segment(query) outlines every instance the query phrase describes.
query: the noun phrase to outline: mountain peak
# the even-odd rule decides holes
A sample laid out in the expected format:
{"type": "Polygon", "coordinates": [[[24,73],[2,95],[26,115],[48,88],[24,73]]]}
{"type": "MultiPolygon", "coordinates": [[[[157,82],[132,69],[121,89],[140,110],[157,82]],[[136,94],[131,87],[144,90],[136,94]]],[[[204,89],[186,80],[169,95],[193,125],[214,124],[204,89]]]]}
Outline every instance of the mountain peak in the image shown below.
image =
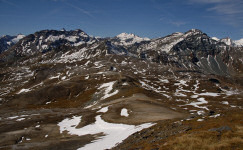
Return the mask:
{"type": "Polygon", "coordinates": [[[216,37],[215,37],[210,38],[216,41],[219,41],[220,39],[216,37]]]}
{"type": "Polygon", "coordinates": [[[197,29],[192,29],[188,31],[184,34],[194,34],[192,35],[198,34],[202,34],[203,32],[201,30],[197,29]]]}
{"type": "Polygon", "coordinates": [[[201,30],[197,29],[192,29],[188,31],[192,32],[203,32],[201,30]]]}
{"type": "Polygon", "coordinates": [[[20,55],[31,55],[39,53],[44,53],[58,47],[63,45],[68,46],[79,46],[83,44],[91,44],[97,41],[95,38],[91,37],[83,31],[79,29],[75,30],[68,30],[70,31],[64,30],[42,30],[29,35],[24,38],[24,35],[19,35],[11,41],[15,44],[16,42],[16,46],[13,49],[13,51],[17,51],[19,56],[20,55]],[[21,38],[22,40],[21,44],[17,43],[18,42],[21,38]]]}
{"type": "Polygon", "coordinates": [[[227,37],[222,39],[219,41],[225,43],[225,44],[230,46],[231,44],[232,46],[233,42],[231,38],[227,37]]]}
{"type": "Polygon", "coordinates": [[[243,38],[235,41],[234,42],[235,46],[240,47],[242,47],[243,45],[243,38]]]}
{"type": "Polygon", "coordinates": [[[123,32],[124,33],[121,33],[115,37],[122,38],[128,38],[126,39],[137,37],[139,36],[135,36],[137,35],[131,33],[127,33],[123,32]]]}
{"type": "Polygon", "coordinates": [[[126,33],[124,32],[120,34],[115,37],[126,40],[127,39],[133,39],[133,38],[137,39],[150,40],[150,39],[146,37],[144,38],[142,38],[132,33],[126,33]]]}
{"type": "Polygon", "coordinates": [[[139,43],[143,41],[148,41],[151,39],[147,38],[142,38],[134,34],[128,33],[122,33],[118,35],[114,38],[118,38],[116,39],[120,42],[115,42],[115,44],[128,46],[133,44],[135,43],[139,43]]]}

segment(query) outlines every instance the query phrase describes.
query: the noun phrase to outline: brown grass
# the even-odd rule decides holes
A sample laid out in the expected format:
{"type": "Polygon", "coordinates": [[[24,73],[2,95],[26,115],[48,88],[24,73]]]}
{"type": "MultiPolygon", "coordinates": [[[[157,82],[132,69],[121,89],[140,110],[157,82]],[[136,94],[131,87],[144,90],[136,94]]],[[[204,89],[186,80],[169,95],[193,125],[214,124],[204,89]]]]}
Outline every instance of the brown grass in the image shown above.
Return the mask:
{"type": "Polygon", "coordinates": [[[231,112],[236,114],[230,114],[229,112],[222,118],[212,119],[208,120],[206,124],[203,124],[198,122],[192,121],[188,123],[185,123],[193,127],[193,129],[187,133],[173,137],[173,136],[169,138],[160,146],[160,149],[166,149],[185,150],[183,149],[192,150],[198,149],[209,150],[226,150],[231,149],[238,150],[243,149],[243,132],[242,119],[243,115],[241,111],[241,113],[231,112]],[[227,125],[232,128],[232,130],[219,132],[215,131],[209,131],[209,129],[213,128],[217,128],[223,126],[223,125],[227,125]]]}
{"type": "Polygon", "coordinates": [[[204,131],[190,134],[186,134],[176,138],[175,139],[164,144],[161,148],[161,149],[165,149],[184,150],[186,149],[189,150],[201,149],[206,150],[219,150],[238,149],[243,149],[243,139],[242,137],[243,135],[239,133],[243,131],[242,130],[238,130],[234,133],[230,131],[229,131],[222,135],[219,134],[221,133],[213,132],[206,132],[204,131]]]}
{"type": "Polygon", "coordinates": [[[70,100],[64,99],[59,99],[54,102],[50,103],[51,104],[35,105],[30,105],[27,107],[31,109],[44,108],[49,108],[47,109],[54,108],[75,108],[79,107],[83,105],[87,102],[90,101],[92,94],[96,91],[93,89],[89,90],[83,92],[85,93],[83,93],[79,96],[70,100]]]}

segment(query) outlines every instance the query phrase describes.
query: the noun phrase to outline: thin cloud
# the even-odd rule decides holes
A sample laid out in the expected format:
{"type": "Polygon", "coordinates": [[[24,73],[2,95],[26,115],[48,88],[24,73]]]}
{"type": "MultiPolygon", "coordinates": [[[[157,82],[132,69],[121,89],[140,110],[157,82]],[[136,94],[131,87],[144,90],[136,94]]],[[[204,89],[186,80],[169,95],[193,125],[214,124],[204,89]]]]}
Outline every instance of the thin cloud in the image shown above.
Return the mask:
{"type": "Polygon", "coordinates": [[[0,0],[0,2],[10,5],[15,7],[20,8],[19,6],[15,4],[8,0],[0,0]]]}
{"type": "Polygon", "coordinates": [[[0,17],[18,17],[25,18],[27,16],[18,15],[4,14],[0,14],[0,17]]]}
{"type": "Polygon", "coordinates": [[[243,3],[226,3],[224,4],[220,4],[208,9],[208,11],[215,11],[220,14],[232,15],[235,14],[242,14],[243,12],[243,3]]]}
{"type": "Polygon", "coordinates": [[[188,0],[189,4],[194,4],[209,5],[205,10],[209,12],[213,12],[218,15],[216,17],[220,19],[224,22],[233,26],[242,26],[243,24],[242,18],[243,14],[243,1],[241,0],[188,0]]]}
{"type": "Polygon", "coordinates": [[[158,20],[161,21],[162,21],[168,24],[169,24],[179,27],[187,24],[187,22],[183,21],[181,21],[177,20],[177,21],[169,19],[165,17],[162,17],[158,20]]]}
{"type": "Polygon", "coordinates": [[[190,3],[221,3],[229,1],[230,0],[189,0],[190,3]]]}
{"type": "Polygon", "coordinates": [[[195,4],[195,3],[202,4],[210,4],[213,5],[206,10],[208,11],[214,11],[220,14],[224,14],[229,15],[243,13],[243,1],[241,0],[187,0],[190,2],[188,3],[195,4]]]}
{"type": "Polygon", "coordinates": [[[88,11],[76,6],[66,2],[64,2],[65,4],[75,9],[88,16],[94,18],[94,16],[88,11]]]}
{"type": "Polygon", "coordinates": [[[178,27],[188,24],[186,22],[180,21],[172,21],[169,23],[178,27]]]}

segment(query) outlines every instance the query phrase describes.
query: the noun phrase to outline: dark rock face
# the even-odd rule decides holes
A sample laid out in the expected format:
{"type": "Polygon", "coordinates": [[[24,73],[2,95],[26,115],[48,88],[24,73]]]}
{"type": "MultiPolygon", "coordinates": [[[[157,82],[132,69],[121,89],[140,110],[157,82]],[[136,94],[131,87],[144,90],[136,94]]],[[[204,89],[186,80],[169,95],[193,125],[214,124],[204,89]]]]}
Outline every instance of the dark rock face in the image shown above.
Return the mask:
{"type": "Polygon", "coordinates": [[[13,37],[8,36],[4,36],[0,38],[0,53],[1,53],[10,47],[7,43],[7,41],[8,41],[13,37]]]}
{"type": "Polygon", "coordinates": [[[216,79],[212,78],[210,78],[209,81],[211,81],[213,83],[220,84],[220,81],[216,79]]]}
{"type": "Polygon", "coordinates": [[[24,35],[12,36],[6,35],[1,37],[0,38],[0,54],[8,49],[15,44],[21,39],[25,36],[24,35]]]}
{"type": "Polygon", "coordinates": [[[172,50],[174,52],[180,52],[185,55],[188,55],[193,54],[197,56],[201,55],[202,56],[206,57],[209,55],[215,55],[220,52],[219,47],[216,42],[212,40],[204,33],[201,33],[203,32],[197,30],[198,31],[190,31],[186,32],[189,33],[191,32],[191,34],[182,41],[175,45],[172,50]]]}
{"type": "Polygon", "coordinates": [[[221,75],[227,75],[228,73],[227,68],[224,61],[223,63],[223,60],[222,53],[229,55],[228,53],[229,47],[227,46],[223,43],[219,43],[213,40],[204,33],[198,30],[191,30],[186,33],[190,35],[188,36],[183,40],[175,45],[172,49],[172,53],[178,56],[179,62],[186,63],[184,64],[195,66],[192,68],[197,68],[197,67],[207,73],[209,73],[221,75]]]}

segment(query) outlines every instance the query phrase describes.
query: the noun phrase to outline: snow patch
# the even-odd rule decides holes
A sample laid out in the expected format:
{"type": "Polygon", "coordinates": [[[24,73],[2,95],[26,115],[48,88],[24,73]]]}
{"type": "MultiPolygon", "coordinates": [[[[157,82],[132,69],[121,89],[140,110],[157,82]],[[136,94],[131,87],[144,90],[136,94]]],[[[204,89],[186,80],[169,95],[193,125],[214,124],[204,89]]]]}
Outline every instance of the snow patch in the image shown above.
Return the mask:
{"type": "Polygon", "coordinates": [[[113,91],[115,92],[110,92],[113,90],[113,86],[116,82],[117,81],[114,81],[106,83],[103,84],[98,88],[99,90],[102,89],[104,90],[104,96],[101,98],[102,100],[117,94],[118,92],[118,90],[113,91]]]}
{"type": "Polygon", "coordinates": [[[83,135],[103,133],[105,135],[103,136],[80,148],[77,150],[98,150],[109,149],[113,147],[117,144],[121,142],[125,139],[132,134],[146,128],[150,127],[155,124],[150,123],[146,123],[138,126],[122,124],[117,124],[105,122],[106,121],[102,120],[100,115],[98,115],[97,117],[96,115],[96,119],[95,123],[85,126],[82,128],[76,128],[80,122],[81,120],[81,116],[77,117],[75,117],[75,116],[70,119],[65,119],[59,123],[57,124],[60,128],[60,133],[62,133],[67,130],[68,134],[81,136],[83,135]]]}
{"type": "Polygon", "coordinates": [[[173,94],[175,95],[173,96],[182,97],[186,97],[188,96],[182,93],[177,92],[173,94]]]}
{"type": "Polygon", "coordinates": [[[198,105],[206,104],[209,102],[204,99],[206,98],[198,98],[198,100],[197,98],[198,102],[192,102],[188,104],[185,105],[191,105],[197,108],[200,108],[208,110],[208,108],[204,106],[200,106],[198,105]]]}
{"type": "Polygon", "coordinates": [[[197,114],[200,115],[206,114],[205,113],[205,112],[201,110],[202,111],[197,111],[197,114]]]}
{"type": "Polygon", "coordinates": [[[220,116],[220,114],[218,114],[210,116],[210,118],[216,118],[220,116]]]}
{"type": "Polygon", "coordinates": [[[184,80],[180,80],[179,83],[175,83],[174,85],[180,86],[181,85],[188,86],[186,83],[188,82],[184,80]]]}
{"type": "Polygon", "coordinates": [[[218,93],[207,92],[205,93],[201,93],[197,95],[202,96],[211,96],[216,97],[221,95],[218,93]]]}
{"type": "Polygon", "coordinates": [[[16,94],[25,93],[31,91],[30,89],[22,89],[16,94]]]}
{"type": "Polygon", "coordinates": [[[128,117],[129,116],[128,111],[126,108],[123,108],[121,111],[120,115],[123,116],[128,117]]]}
{"type": "Polygon", "coordinates": [[[89,75],[88,74],[85,78],[85,80],[88,80],[89,79],[89,75]]]}
{"type": "Polygon", "coordinates": [[[20,118],[15,121],[22,121],[26,119],[24,118],[20,118]]]}
{"type": "Polygon", "coordinates": [[[58,124],[59,128],[60,126],[60,133],[63,133],[64,131],[68,131],[68,134],[75,135],[75,133],[77,130],[76,128],[81,121],[82,116],[73,116],[71,119],[67,118],[62,121],[59,123],[58,124]]]}
{"type": "Polygon", "coordinates": [[[191,98],[198,98],[198,95],[192,95],[191,98]]]}
{"type": "Polygon", "coordinates": [[[167,79],[158,79],[163,83],[169,83],[169,80],[167,79]]]}
{"type": "Polygon", "coordinates": [[[229,105],[229,102],[227,101],[222,101],[222,104],[229,105]]]}
{"type": "Polygon", "coordinates": [[[96,112],[100,113],[98,112],[106,113],[108,110],[109,106],[105,107],[104,107],[98,111],[96,112]]]}
{"type": "Polygon", "coordinates": [[[204,119],[198,119],[197,121],[202,122],[200,121],[204,121],[204,119]]]}

